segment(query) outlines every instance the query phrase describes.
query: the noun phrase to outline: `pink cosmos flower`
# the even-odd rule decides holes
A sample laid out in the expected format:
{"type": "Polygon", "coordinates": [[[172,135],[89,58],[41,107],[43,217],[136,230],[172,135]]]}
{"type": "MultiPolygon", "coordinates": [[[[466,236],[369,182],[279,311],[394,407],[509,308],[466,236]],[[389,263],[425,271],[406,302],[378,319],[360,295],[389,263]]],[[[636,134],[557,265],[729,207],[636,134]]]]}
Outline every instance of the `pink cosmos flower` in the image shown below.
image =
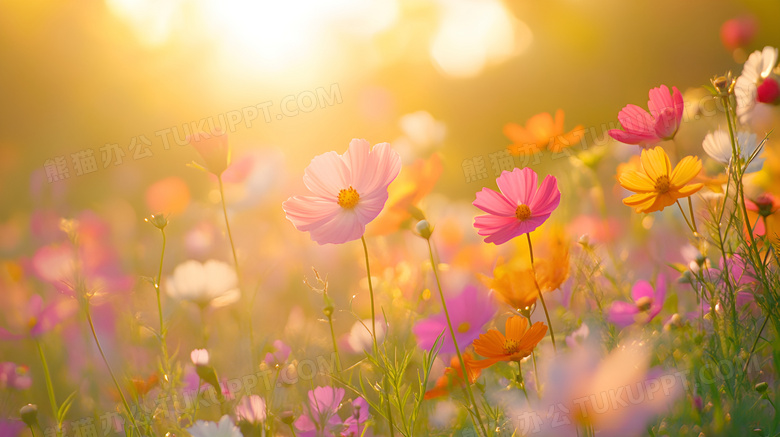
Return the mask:
{"type": "Polygon", "coordinates": [[[48,305],[44,307],[42,298],[38,295],[33,295],[30,299],[27,305],[26,312],[22,317],[27,323],[24,327],[24,332],[16,333],[11,332],[0,326],[0,340],[17,340],[28,337],[36,338],[53,329],[63,321],[74,315],[77,309],[77,303],[72,300],[62,300],[48,305]]]}
{"type": "Polygon", "coordinates": [[[258,425],[266,420],[267,407],[264,399],[257,395],[248,395],[250,396],[243,397],[236,407],[235,412],[238,420],[248,422],[254,425],[258,425]]]}
{"type": "Polygon", "coordinates": [[[343,437],[371,437],[373,434],[370,429],[366,429],[366,421],[370,418],[369,407],[366,400],[361,397],[357,397],[352,403],[352,415],[343,422],[347,429],[341,433],[343,437]]]}
{"type": "Polygon", "coordinates": [[[299,431],[298,435],[302,437],[333,437],[342,427],[342,421],[337,413],[345,393],[343,388],[335,389],[329,386],[322,386],[308,392],[309,403],[305,411],[294,423],[295,428],[299,431]]]}
{"type": "Polygon", "coordinates": [[[204,162],[206,170],[215,175],[219,176],[229,167],[231,159],[227,133],[218,129],[210,133],[199,132],[187,137],[187,142],[195,148],[202,158],[204,162]]]}
{"type": "Polygon", "coordinates": [[[289,357],[292,349],[281,340],[275,340],[273,343],[273,347],[274,351],[266,354],[264,361],[265,364],[272,368],[276,368],[281,366],[285,364],[289,357]]]}
{"type": "MultiPolygon", "coordinates": [[[[471,285],[466,287],[458,296],[447,299],[447,306],[459,348],[463,350],[477,338],[482,332],[482,327],[492,319],[496,311],[492,299],[478,292],[477,288],[471,285]]],[[[419,322],[412,328],[421,348],[430,350],[438,337],[443,333],[440,353],[456,353],[455,345],[450,338],[446,315],[442,312],[419,322]]]]}
{"type": "Polygon", "coordinates": [[[620,111],[618,118],[624,130],[614,129],[608,131],[609,135],[616,140],[628,144],[635,144],[646,148],[661,141],[673,139],[680,125],[684,109],[684,103],[682,95],[676,87],[672,88],[672,96],[666,84],[658,88],[654,88],[649,91],[649,100],[648,105],[650,113],[635,105],[629,104],[620,111]]]}
{"type": "Polygon", "coordinates": [[[657,285],[655,290],[647,281],[641,280],[636,282],[632,288],[631,295],[633,303],[619,301],[613,303],[609,310],[608,318],[610,322],[622,328],[630,325],[636,322],[647,323],[653,319],[662,309],[665,297],[666,290],[665,277],[659,276],[657,280],[657,285]]]}
{"type": "Polygon", "coordinates": [[[475,217],[474,225],[478,230],[478,235],[487,236],[484,241],[498,245],[505,243],[515,237],[532,231],[543,224],[560,203],[560,192],[557,186],[557,179],[550,175],[546,176],[537,190],[537,174],[529,168],[515,169],[511,172],[505,171],[496,180],[500,193],[486,187],[477,193],[473,205],[489,214],[475,217]]]}
{"type": "Polygon", "coordinates": [[[399,174],[401,167],[401,157],[386,143],[377,144],[372,149],[367,140],[353,138],[345,155],[340,155],[332,151],[315,157],[305,171],[303,181],[314,196],[293,196],[282,204],[287,217],[298,230],[309,232],[313,240],[320,244],[340,244],[360,238],[364,233],[366,224],[370,223],[382,210],[388,198],[388,186],[399,174]]]}
{"type": "MultiPolygon", "coordinates": [[[[4,389],[25,390],[30,388],[32,383],[28,367],[23,365],[18,365],[12,362],[0,362],[0,389],[4,389]]],[[[4,435],[1,432],[0,435],[4,435]]]]}

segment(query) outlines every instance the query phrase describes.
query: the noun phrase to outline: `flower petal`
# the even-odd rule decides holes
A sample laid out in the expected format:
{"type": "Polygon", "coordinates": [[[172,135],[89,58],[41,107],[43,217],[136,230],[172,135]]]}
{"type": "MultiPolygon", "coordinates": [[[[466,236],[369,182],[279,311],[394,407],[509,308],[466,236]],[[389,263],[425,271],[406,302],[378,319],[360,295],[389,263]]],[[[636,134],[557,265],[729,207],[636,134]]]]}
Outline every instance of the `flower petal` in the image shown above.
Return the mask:
{"type": "Polygon", "coordinates": [[[352,177],[349,169],[340,155],[333,151],[331,151],[314,157],[309,166],[305,169],[303,181],[307,188],[317,195],[323,197],[336,199],[341,189],[349,188],[352,181],[352,177]]]}
{"type": "Polygon", "coordinates": [[[502,194],[486,187],[476,193],[476,198],[472,203],[473,205],[487,213],[504,217],[514,217],[517,205],[508,199],[502,194]]]}
{"type": "Polygon", "coordinates": [[[531,169],[527,167],[522,169],[516,168],[511,172],[505,171],[497,178],[496,182],[501,192],[510,202],[514,204],[513,212],[517,205],[522,204],[528,205],[532,201],[537,188],[537,174],[531,169]]]}

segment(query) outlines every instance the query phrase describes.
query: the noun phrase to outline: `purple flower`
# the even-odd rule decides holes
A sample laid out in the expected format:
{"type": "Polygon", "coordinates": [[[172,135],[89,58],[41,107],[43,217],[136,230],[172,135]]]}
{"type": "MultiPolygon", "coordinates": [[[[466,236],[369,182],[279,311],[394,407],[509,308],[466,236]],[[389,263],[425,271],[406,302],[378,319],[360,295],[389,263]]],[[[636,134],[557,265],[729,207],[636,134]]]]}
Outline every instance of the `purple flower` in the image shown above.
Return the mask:
{"type": "Polygon", "coordinates": [[[365,423],[369,418],[369,409],[366,399],[359,397],[352,402],[353,414],[345,420],[344,424],[347,428],[342,432],[342,436],[351,437],[361,437],[359,436],[369,437],[373,435],[370,430],[367,430],[365,423]]]}
{"type": "Polygon", "coordinates": [[[29,372],[29,368],[26,366],[16,364],[12,362],[0,362],[0,389],[4,389],[8,388],[18,390],[27,390],[31,385],[32,381],[29,372]]]}
{"type": "MultiPolygon", "coordinates": [[[[447,306],[459,347],[463,350],[478,337],[482,331],[482,327],[492,319],[496,311],[492,299],[479,293],[476,287],[468,285],[459,296],[447,299],[447,306]]],[[[430,350],[438,337],[444,332],[440,353],[455,353],[456,349],[453,342],[450,338],[446,315],[442,312],[419,322],[414,326],[413,331],[421,348],[430,350]]]]}
{"type": "Polygon", "coordinates": [[[636,282],[632,288],[631,295],[634,303],[618,301],[613,303],[609,310],[608,318],[610,322],[622,328],[630,325],[636,322],[647,323],[653,319],[661,311],[665,297],[666,291],[665,281],[663,276],[659,276],[657,282],[657,288],[654,290],[652,286],[646,281],[642,280],[636,282]]]}
{"type": "Polygon", "coordinates": [[[0,421],[0,436],[15,437],[19,436],[24,428],[26,428],[25,424],[20,420],[16,420],[4,419],[0,421]]]}
{"type": "Polygon", "coordinates": [[[317,436],[334,437],[338,431],[342,428],[342,421],[337,413],[344,395],[344,389],[326,386],[324,387],[318,387],[308,392],[309,403],[304,413],[294,423],[295,428],[298,430],[301,437],[313,437],[317,436]]]}
{"type": "Polygon", "coordinates": [[[268,366],[274,368],[284,365],[288,359],[290,355],[291,351],[290,347],[281,340],[275,340],[273,343],[274,352],[270,352],[266,354],[264,361],[268,366]]]}
{"type": "Polygon", "coordinates": [[[17,340],[28,337],[36,338],[51,330],[64,320],[72,316],[77,311],[77,305],[75,301],[67,300],[56,302],[44,307],[42,298],[38,295],[33,295],[27,303],[26,313],[22,314],[22,319],[27,323],[24,327],[25,332],[19,333],[13,333],[4,328],[0,327],[0,340],[17,340]]]}

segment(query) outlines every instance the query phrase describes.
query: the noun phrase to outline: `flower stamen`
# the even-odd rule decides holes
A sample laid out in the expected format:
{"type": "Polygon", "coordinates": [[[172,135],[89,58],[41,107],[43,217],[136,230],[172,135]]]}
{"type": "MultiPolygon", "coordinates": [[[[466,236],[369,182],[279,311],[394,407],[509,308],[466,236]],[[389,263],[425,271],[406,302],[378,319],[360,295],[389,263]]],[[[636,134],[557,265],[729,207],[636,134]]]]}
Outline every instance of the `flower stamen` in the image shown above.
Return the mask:
{"type": "Polygon", "coordinates": [[[505,342],[504,347],[504,351],[505,355],[512,355],[518,352],[519,343],[515,340],[507,338],[505,342]]]}
{"type": "Polygon", "coordinates": [[[515,213],[516,218],[521,221],[527,220],[531,215],[531,211],[529,207],[525,204],[521,204],[517,206],[515,213]]]}
{"type": "Polygon", "coordinates": [[[666,175],[660,175],[656,180],[655,187],[655,191],[660,194],[664,194],[670,191],[671,187],[671,183],[669,177],[666,175]]]}
{"type": "Polygon", "coordinates": [[[347,209],[352,209],[359,203],[360,197],[357,191],[351,186],[347,189],[343,189],[339,191],[338,198],[338,203],[342,208],[347,209]]]}

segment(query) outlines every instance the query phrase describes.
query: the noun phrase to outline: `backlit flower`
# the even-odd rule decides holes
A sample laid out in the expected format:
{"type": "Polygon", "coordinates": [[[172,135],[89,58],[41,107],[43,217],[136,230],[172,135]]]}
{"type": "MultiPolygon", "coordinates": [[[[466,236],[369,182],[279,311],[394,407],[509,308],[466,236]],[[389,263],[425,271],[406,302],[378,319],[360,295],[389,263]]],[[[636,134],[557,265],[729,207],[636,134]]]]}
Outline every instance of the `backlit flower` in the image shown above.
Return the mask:
{"type": "Polygon", "coordinates": [[[741,123],[745,124],[749,122],[752,117],[752,113],[757,103],[775,103],[780,97],[780,87],[777,76],[773,75],[772,71],[778,63],[778,48],[767,46],[762,50],[753,52],[745,63],[741,75],[737,78],[734,90],[737,102],[737,114],[741,123]]]}
{"type": "Polygon", "coordinates": [[[505,327],[505,334],[501,334],[498,330],[492,329],[474,341],[474,350],[486,359],[473,362],[473,368],[484,369],[500,361],[519,361],[531,354],[533,350],[546,334],[548,327],[541,322],[536,322],[529,329],[527,319],[519,316],[514,316],[507,319],[505,327]]]}
{"type": "MultiPolygon", "coordinates": [[[[424,399],[432,399],[448,395],[452,389],[462,387],[464,383],[463,371],[460,364],[460,361],[456,355],[451,360],[450,367],[446,368],[442,376],[437,379],[434,387],[424,393],[424,399]]],[[[481,373],[481,368],[474,367],[475,360],[470,353],[464,353],[463,358],[469,380],[469,384],[474,384],[481,373]]]]}
{"type": "Polygon", "coordinates": [[[634,144],[647,147],[664,140],[670,140],[675,136],[682,120],[684,108],[684,101],[682,95],[676,87],[672,87],[672,95],[665,84],[660,87],[651,89],[649,93],[649,99],[648,106],[650,113],[635,105],[629,104],[620,111],[618,118],[624,130],[613,129],[608,131],[609,135],[616,140],[626,144],[634,144]]]}
{"type": "Polygon", "coordinates": [[[746,46],[752,41],[758,29],[758,21],[753,15],[739,17],[733,18],[724,22],[720,29],[720,34],[721,40],[725,48],[732,51],[746,46]]]}
{"type": "Polygon", "coordinates": [[[655,290],[647,281],[641,280],[636,282],[632,288],[631,295],[633,302],[626,302],[618,301],[613,303],[608,311],[608,320],[616,325],[620,327],[625,327],[635,323],[647,323],[653,319],[662,309],[666,292],[666,285],[663,276],[658,277],[655,290]]]}
{"type": "Polygon", "coordinates": [[[488,214],[475,217],[474,225],[478,230],[478,234],[487,237],[484,241],[488,243],[503,244],[517,236],[531,232],[545,222],[560,203],[560,194],[555,177],[548,175],[537,189],[537,174],[529,168],[516,169],[511,172],[505,171],[496,180],[500,193],[488,188],[484,188],[476,194],[476,199],[472,204],[488,214]]]}
{"type": "Polygon", "coordinates": [[[250,395],[242,398],[239,402],[235,409],[236,416],[239,421],[245,421],[255,425],[259,424],[265,421],[267,408],[264,399],[257,395],[250,395]]]}
{"type": "Polygon", "coordinates": [[[337,413],[345,393],[343,388],[335,389],[329,386],[322,386],[308,392],[308,404],[305,409],[303,414],[295,420],[294,425],[298,431],[298,435],[302,437],[311,437],[320,436],[331,437],[335,435],[342,426],[342,422],[337,413]]]}
{"type": "Polygon", "coordinates": [[[350,142],[349,148],[343,156],[332,151],[315,157],[305,171],[304,183],[314,196],[293,196],[282,204],[287,217],[298,230],[310,233],[312,239],[320,244],[338,244],[358,239],[364,234],[366,225],[380,213],[388,198],[388,186],[398,176],[401,166],[400,156],[386,143],[377,144],[372,148],[366,140],[355,139],[350,142]]]}
{"type": "Polygon", "coordinates": [[[264,362],[268,366],[273,368],[277,368],[285,364],[289,358],[291,352],[291,348],[281,340],[275,340],[272,345],[273,345],[273,352],[268,352],[265,357],[264,362]]]}
{"type": "Polygon", "coordinates": [[[210,305],[216,307],[225,306],[237,301],[240,297],[240,292],[238,288],[238,280],[234,269],[226,263],[214,260],[210,260],[203,263],[193,260],[189,260],[179,265],[175,268],[172,276],[167,279],[166,288],[168,295],[176,299],[189,301],[202,306],[210,305]]]}
{"type": "Polygon", "coordinates": [[[42,298],[38,295],[33,295],[28,302],[26,311],[22,312],[21,322],[25,325],[19,327],[18,333],[11,332],[0,326],[0,340],[16,340],[28,337],[36,338],[53,329],[62,322],[75,314],[78,308],[77,303],[72,300],[62,300],[50,304],[44,307],[42,298]]]}
{"type": "Polygon", "coordinates": [[[8,389],[21,390],[25,390],[31,387],[32,381],[28,367],[23,365],[18,365],[12,362],[0,362],[0,389],[4,390],[8,389]]]}
{"type": "Polygon", "coordinates": [[[537,153],[547,148],[555,154],[566,148],[580,143],[584,134],[583,126],[579,125],[567,133],[564,129],[564,111],[559,109],[555,115],[555,119],[550,113],[540,113],[527,120],[525,127],[515,123],[507,123],[503,129],[504,135],[513,143],[507,148],[512,155],[527,155],[537,153]]]}
{"type": "Polygon", "coordinates": [[[622,200],[624,204],[634,208],[637,213],[645,213],[663,210],[667,206],[673,205],[678,199],[690,196],[700,190],[704,186],[700,183],[688,184],[701,172],[702,164],[698,157],[688,156],[683,158],[673,170],[669,158],[664,150],[660,147],[642,150],[640,161],[642,167],[641,171],[624,171],[619,178],[619,183],[626,189],[637,193],[622,200]]]}
{"type": "MultiPolygon", "coordinates": [[[[457,296],[446,299],[447,307],[458,344],[461,349],[465,349],[473,341],[478,337],[482,327],[492,319],[495,313],[495,309],[490,299],[479,292],[475,286],[468,286],[457,296]]],[[[412,329],[421,348],[430,350],[438,337],[442,335],[440,353],[456,353],[455,345],[450,337],[446,314],[443,312],[418,322],[412,329]]]]}
{"type": "Polygon", "coordinates": [[[187,137],[188,143],[194,147],[205,163],[205,169],[215,175],[220,176],[227,168],[230,164],[231,156],[227,133],[220,131],[216,131],[212,133],[200,132],[187,137]]]}
{"type": "Polygon", "coordinates": [[[207,366],[209,363],[209,352],[205,349],[196,349],[191,352],[190,356],[192,363],[196,366],[207,366]]]}
{"type": "Polygon", "coordinates": [[[201,420],[197,421],[194,425],[186,430],[193,437],[243,437],[238,427],[235,426],[229,416],[225,415],[224,414],[218,423],[214,422],[208,422],[201,420]]]}
{"type": "Polygon", "coordinates": [[[342,431],[341,435],[345,437],[369,437],[373,435],[370,429],[366,429],[367,425],[366,423],[370,418],[368,402],[362,397],[357,397],[352,403],[352,413],[344,422],[344,426],[346,426],[346,430],[342,431]]]}
{"type": "MultiPolygon", "coordinates": [[[[706,135],[702,145],[705,152],[715,160],[727,166],[731,162],[733,149],[731,139],[731,135],[726,131],[721,128],[714,132],[710,132],[706,135]]],[[[743,131],[737,133],[737,143],[740,149],[739,165],[743,166],[756,150],[759,144],[755,133],[743,131]]],[[[747,173],[757,172],[761,170],[764,162],[764,158],[757,156],[750,163],[745,171],[747,173]]]]}

